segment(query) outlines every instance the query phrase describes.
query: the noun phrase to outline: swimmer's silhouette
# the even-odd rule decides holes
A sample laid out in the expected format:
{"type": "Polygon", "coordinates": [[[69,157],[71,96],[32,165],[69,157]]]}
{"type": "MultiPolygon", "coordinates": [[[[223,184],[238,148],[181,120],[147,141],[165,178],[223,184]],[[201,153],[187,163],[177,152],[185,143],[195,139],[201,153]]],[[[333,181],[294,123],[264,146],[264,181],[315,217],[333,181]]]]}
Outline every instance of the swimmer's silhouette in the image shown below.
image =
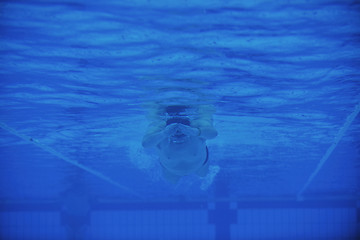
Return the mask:
{"type": "Polygon", "coordinates": [[[192,107],[175,105],[175,106],[158,107],[157,111],[152,113],[152,122],[149,126],[146,134],[143,139],[142,145],[146,148],[154,147],[158,150],[159,156],[159,160],[163,170],[163,177],[172,183],[176,183],[182,176],[194,173],[202,177],[208,173],[209,163],[209,153],[205,140],[214,138],[218,135],[213,126],[212,115],[213,111],[211,107],[207,106],[192,107]],[[189,110],[195,110],[195,114],[191,118],[186,112],[189,110]]]}

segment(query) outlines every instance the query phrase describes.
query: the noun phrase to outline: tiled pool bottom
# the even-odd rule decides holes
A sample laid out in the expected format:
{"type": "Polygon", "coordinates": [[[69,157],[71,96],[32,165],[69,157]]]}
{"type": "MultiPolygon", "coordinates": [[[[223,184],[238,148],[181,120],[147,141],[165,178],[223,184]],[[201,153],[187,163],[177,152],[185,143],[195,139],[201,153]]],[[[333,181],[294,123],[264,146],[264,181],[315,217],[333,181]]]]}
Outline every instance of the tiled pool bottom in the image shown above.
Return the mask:
{"type": "MultiPolygon", "coordinates": [[[[360,218],[358,205],[357,201],[334,201],[326,202],[322,201],[298,202],[275,201],[273,202],[252,202],[178,203],[117,203],[113,202],[99,203],[92,206],[92,210],[78,219],[83,224],[79,229],[76,239],[97,239],[101,240],[114,239],[197,239],[221,240],[236,239],[331,239],[359,239],[360,218]]],[[[7,240],[26,239],[70,239],[68,230],[70,223],[61,211],[61,206],[55,203],[31,204],[13,204],[1,205],[1,239],[7,240]]]]}

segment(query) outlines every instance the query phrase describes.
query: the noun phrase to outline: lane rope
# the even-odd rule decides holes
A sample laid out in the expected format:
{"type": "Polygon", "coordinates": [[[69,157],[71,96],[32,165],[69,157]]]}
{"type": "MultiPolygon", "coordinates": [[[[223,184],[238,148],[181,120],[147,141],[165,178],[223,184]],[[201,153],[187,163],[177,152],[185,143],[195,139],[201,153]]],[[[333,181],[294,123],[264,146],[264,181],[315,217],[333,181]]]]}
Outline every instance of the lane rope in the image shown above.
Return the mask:
{"type": "Polygon", "coordinates": [[[137,197],[142,198],[142,196],[141,195],[117,182],[103,174],[102,173],[88,167],[69,158],[58,152],[52,148],[41,143],[35,139],[20,133],[14,129],[1,122],[0,123],[0,128],[20,138],[26,142],[30,143],[36,146],[52,155],[85,171],[111,184],[128,193],[137,197]]]}
{"type": "Polygon", "coordinates": [[[306,182],[301,189],[297,194],[297,200],[302,202],[303,198],[303,194],[306,190],[313,180],[317,175],[323,166],[329,158],[336,147],[345,134],[345,133],[348,129],[360,111],[360,103],[358,103],[355,107],[354,111],[348,116],[344,124],[340,129],[335,138],[333,142],[327,150],[324,156],[322,157],[317,166],[309,177],[306,182]]]}

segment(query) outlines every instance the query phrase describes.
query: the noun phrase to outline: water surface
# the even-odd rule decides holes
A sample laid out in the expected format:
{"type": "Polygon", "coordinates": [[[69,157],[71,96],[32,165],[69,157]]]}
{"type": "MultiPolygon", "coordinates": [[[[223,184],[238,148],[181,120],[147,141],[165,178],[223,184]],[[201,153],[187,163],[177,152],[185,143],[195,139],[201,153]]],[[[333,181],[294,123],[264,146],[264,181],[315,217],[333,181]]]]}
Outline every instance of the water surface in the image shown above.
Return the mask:
{"type": "Polygon", "coordinates": [[[16,1],[1,2],[0,122],[1,190],[1,200],[25,199],[30,200],[58,199],[65,190],[74,185],[81,186],[89,195],[104,199],[163,201],[192,200],[295,198],[328,149],[335,143],[336,147],[304,193],[304,197],[337,198],[357,198],[359,191],[359,117],[355,118],[346,133],[339,132],[360,102],[359,65],[359,3],[355,1],[275,1],[253,1],[249,2],[227,1],[188,2],[118,1],[95,2],[81,1],[16,1]],[[214,122],[219,134],[216,139],[208,141],[213,176],[203,179],[193,176],[184,177],[177,187],[163,181],[156,155],[141,148],[141,140],[148,123],[146,116],[152,104],[210,104],[216,108],[214,122]]]}

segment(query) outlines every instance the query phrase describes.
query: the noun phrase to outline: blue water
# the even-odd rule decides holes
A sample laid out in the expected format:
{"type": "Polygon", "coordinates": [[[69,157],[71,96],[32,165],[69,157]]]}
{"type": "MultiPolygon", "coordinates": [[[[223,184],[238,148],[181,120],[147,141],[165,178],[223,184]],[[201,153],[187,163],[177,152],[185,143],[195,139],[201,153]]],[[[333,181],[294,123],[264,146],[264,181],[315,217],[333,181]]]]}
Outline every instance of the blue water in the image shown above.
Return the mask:
{"type": "MultiPolygon", "coordinates": [[[[12,208],[5,204],[62,203],[69,192],[85,194],[92,202],[159,203],[175,203],[179,204],[254,201],[268,202],[274,200],[285,201],[310,200],[328,201],[337,199],[360,201],[359,161],[360,123],[358,114],[360,105],[360,6],[359,1],[342,0],[252,1],[141,1],[29,1],[13,0],[0,3],[0,202],[4,212],[12,208]],[[219,136],[207,142],[209,150],[210,172],[204,179],[194,175],[184,176],[176,186],[163,180],[156,153],[142,149],[141,142],[149,122],[146,116],[154,105],[180,105],[192,106],[209,105],[215,107],[214,124],[219,136]]],[[[215,235],[210,234],[206,239],[215,239],[215,235]]]]}

